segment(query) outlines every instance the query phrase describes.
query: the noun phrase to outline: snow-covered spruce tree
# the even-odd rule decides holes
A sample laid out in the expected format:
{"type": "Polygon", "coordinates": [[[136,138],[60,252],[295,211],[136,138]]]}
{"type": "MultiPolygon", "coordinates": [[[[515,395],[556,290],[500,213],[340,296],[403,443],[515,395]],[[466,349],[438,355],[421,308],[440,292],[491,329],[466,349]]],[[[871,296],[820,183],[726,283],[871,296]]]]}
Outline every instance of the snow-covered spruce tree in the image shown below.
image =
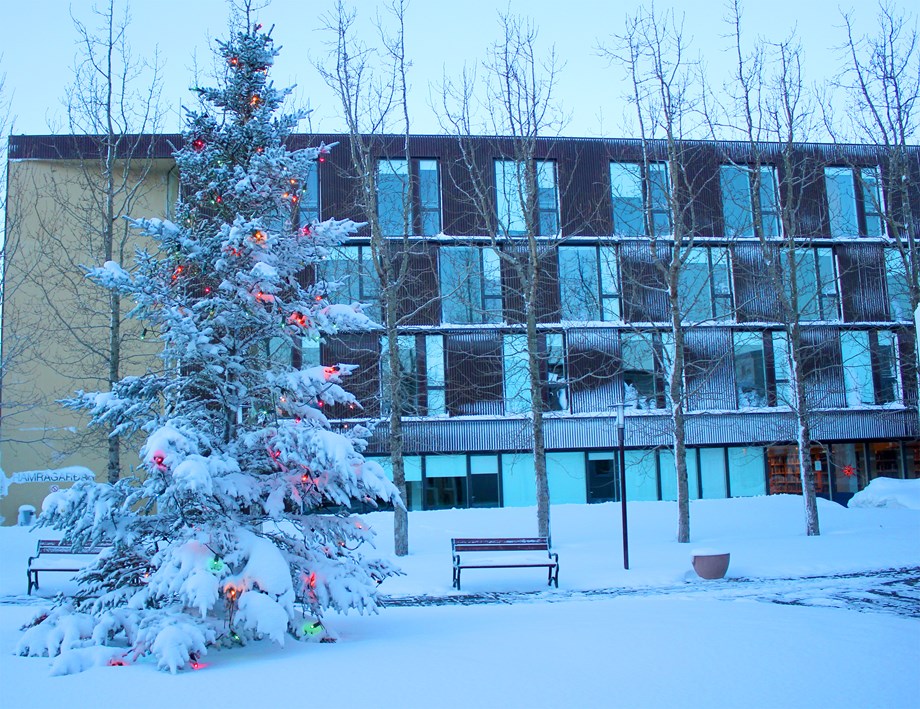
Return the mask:
{"type": "Polygon", "coordinates": [[[297,368],[268,354],[270,349],[291,351],[304,338],[373,326],[358,305],[329,304],[323,283],[304,288],[304,270],[356,229],[353,221],[304,222],[298,213],[304,178],[328,148],[289,151],[284,144],[301,116],[279,114],[286,91],[275,90],[266,75],[276,53],[269,34],[247,21],[246,28],[218,48],[227,74],[221,88],[199,89],[204,110],[190,113],[183,148],[175,154],[186,199],[180,200],[177,223],[154,219],[135,222],[158,248],[137,253],[132,273],[111,262],[89,272],[91,280],[136,302],[132,314],[162,340],[162,371],[121,380],[110,393],[79,393],[68,405],[90,411],[94,425],[109,425],[116,434],[141,429],[149,434],[141,451],[143,474],[110,484],[82,483],[50,500],[38,523],[63,530],[65,540],[80,544],[112,542],[113,550],[79,577],[81,599],[62,605],[29,629],[20,642],[19,653],[59,655],[55,671],[68,672],[101,661],[127,661],[149,654],[171,672],[195,664],[208,647],[266,637],[282,643],[287,634],[302,638],[324,632],[315,620],[325,609],[374,611],[377,583],[396,572],[385,562],[367,560],[357,551],[373,534],[361,520],[342,512],[355,502],[399,502],[398,494],[378,464],[362,459],[365,429],[334,431],[322,412],[324,403],[359,404],[340,384],[351,366],[297,368]]]}

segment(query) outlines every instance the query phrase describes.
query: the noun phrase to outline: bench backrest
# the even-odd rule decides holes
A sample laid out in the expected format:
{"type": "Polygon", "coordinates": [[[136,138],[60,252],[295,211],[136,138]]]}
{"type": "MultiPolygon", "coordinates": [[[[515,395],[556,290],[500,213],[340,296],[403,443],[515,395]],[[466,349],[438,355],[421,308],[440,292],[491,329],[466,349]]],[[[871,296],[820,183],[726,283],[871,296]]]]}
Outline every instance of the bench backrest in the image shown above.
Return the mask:
{"type": "Polygon", "coordinates": [[[105,549],[111,548],[111,544],[101,544],[88,547],[75,547],[70,544],[64,543],[60,540],[40,539],[37,544],[37,554],[98,554],[105,549]]]}
{"type": "Polygon", "coordinates": [[[453,552],[494,551],[550,551],[549,540],[545,537],[530,537],[526,538],[455,538],[451,540],[453,552]]]}

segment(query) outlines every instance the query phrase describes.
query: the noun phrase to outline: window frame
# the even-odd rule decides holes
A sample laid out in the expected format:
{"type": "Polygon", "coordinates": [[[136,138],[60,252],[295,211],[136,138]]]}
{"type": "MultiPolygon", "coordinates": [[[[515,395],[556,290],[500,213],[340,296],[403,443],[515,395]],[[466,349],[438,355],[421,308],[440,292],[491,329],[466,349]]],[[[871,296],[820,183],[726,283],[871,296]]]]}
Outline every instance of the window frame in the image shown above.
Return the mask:
{"type": "Polygon", "coordinates": [[[614,236],[632,237],[641,236],[669,237],[673,235],[673,223],[670,204],[672,188],[668,161],[637,162],[633,161],[610,161],[608,170],[609,188],[612,209],[611,213],[614,236]],[[636,220],[635,214],[630,217],[618,217],[618,213],[635,212],[639,211],[636,205],[626,203],[627,198],[635,200],[637,193],[642,195],[641,215],[642,233],[636,233],[628,227],[635,226],[636,220]],[[617,185],[625,185],[633,189],[629,190],[630,197],[622,197],[623,192],[616,190],[617,185]],[[623,178],[629,176],[635,181],[630,185],[623,182],[623,178]],[[626,230],[619,230],[621,222],[628,225],[626,230]],[[658,225],[662,222],[667,224],[663,230],[659,230],[658,225]],[[618,210],[618,201],[622,207],[618,210]]]}
{"type": "Polygon", "coordinates": [[[495,221],[498,234],[504,237],[528,236],[528,208],[532,209],[531,220],[534,232],[531,236],[556,236],[560,234],[561,211],[558,184],[558,166],[556,160],[544,158],[522,161],[496,157],[493,161],[493,173],[495,188],[495,221]],[[533,205],[528,204],[528,182],[532,179],[533,205]],[[543,197],[543,191],[552,189],[551,206],[543,197]],[[552,179],[552,186],[544,186],[541,181],[548,173],[552,179]],[[547,215],[551,216],[552,225],[548,228],[544,220],[547,215]],[[512,175],[508,176],[508,166],[513,166],[512,175]],[[514,197],[509,199],[509,191],[514,197]]]}
{"type": "MultiPolygon", "coordinates": [[[[561,320],[577,322],[622,322],[622,293],[618,251],[616,245],[592,244],[567,244],[559,246],[557,250],[558,277],[560,293],[561,320]],[[597,317],[579,318],[569,316],[573,309],[566,306],[572,304],[571,294],[576,291],[567,287],[572,282],[563,266],[563,256],[576,250],[584,253],[593,252],[593,280],[589,285],[593,288],[590,298],[594,307],[593,314],[597,317]]],[[[578,304],[587,307],[588,303],[584,301],[578,304]]]]}
{"type": "Polygon", "coordinates": [[[720,194],[722,207],[723,229],[727,238],[753,238],[773,239],[782,238],[783,232],[776,166],[771,164],[762,164],[757,167],[738,163],[720,164],[720,194]],[[749,233],[730,234],[726,209],[728,202],[740,209],[745,209],[748,219],[749,233]],[[738,171],[744,179],[746,189],[744,205],[726,193],[726,174],[732,170],[738,171]],[[756,207],[754,199],[755,187],[759,184],[760,223],[755,219],[756,207]],[[769,178],[768,193],[772,195],[770,202],[771,210],[764,207],[765,185],[765,177],[769,178]],[[774,229],[766,229],[768,215],[771,215],[770,221],[774,229]],[[759,170],[760,176],[758,181],[757,174],[759,170]]]}
{"type": "Polygon", "coordinates": [[[460,244],[440,247],[438,251],[438,285],[441,304],[440,322],[445,325],[497,324],[503,322],[503,304],[501,258],[494,248],[487,246],[460,244]],[[465,287],[465,294],[472,294],[475,286],[477,301],[473,303],[466,302],[469,298],[459,301],[461,305],[465,304],[468,318],[460,321],[448,320],[446,308],[448,302],[456,307],[458,290],[453,290],[449,293],[444,292],[445,277],[443,269],[449,260],[446,256],[457,253],[461,249],[477,256],[474,263],[472,258],[465,259],[472,267],[454,281],[465,287]],[[473,282],[478,278],[478,283],[473,282]],[[475,273],[469,272],[475,269],[475,273]],[[497,286],[497,290],[492,287],[497,286]]]}
{"type": "MultiPolygon", "coordinates": [[[[376,159],[377,216],[383,237],[428,236],[435,236],[443,230],[442,216],[443,212],[443,193],[441,179],[440,163],[439,158],[413,157],[408,160],[404,156],[394,157],[381,156],[376,159]],[[408,188],[408,192],[410,213],[408,222],[411,234],[404,234],[401,227],[407,222],[401,216],[399,220],[399,228],[389,228],[389,223],[380,208],[391,197],[385,197],[381,188],[383,184],[381,167],[385,165],[391,166],[398,165],[406,166],[403,196],[408,188]],[[431,202],[424,199],[422,180],[422,165],[433,164],[437,189],[437,204],[433,207],[431,202]],[[437,230],[426,229],[427,222],[426,215],[436,214],[437,230]]],[[[401,174],[394,171],[393,176],[401,174]]]]}
{"type": "Polygon", "coordinates": [[[886,209],[879,166],[826,165],[824,169],[824,182],[828,224],[830,237],[835,239],[865,237],[885,237],[887,231],[884,213],[886,209]],[[843,212],[837,213],[837,207],[843,192],[851,208],[852,222],[843,212]],[[853,232],[842,233],[840,225],[846,218],[853,232]],[[835,182],[839,188],[830,189],[830,182],[835,182]]]}

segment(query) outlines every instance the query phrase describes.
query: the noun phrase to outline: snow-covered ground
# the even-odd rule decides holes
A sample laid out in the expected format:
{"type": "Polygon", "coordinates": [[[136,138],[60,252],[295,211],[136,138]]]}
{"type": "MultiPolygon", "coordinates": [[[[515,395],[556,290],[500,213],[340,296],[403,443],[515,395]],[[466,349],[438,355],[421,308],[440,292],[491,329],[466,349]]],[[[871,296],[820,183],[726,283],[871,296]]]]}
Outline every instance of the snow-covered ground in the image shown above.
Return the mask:
{"type": "MultiPolygon", "coordinates": [[[[201,670],[172,676],[145,662],[125,667],[98,667],[76,675],[50,677],[48,659],[13,656],[21,626],[42,607],[24,596],[26,561],[38,538],[50,536],[48,530],[0,528],[0,705],[4,709],[106,707],[288,706],[353,707],[861,707],[920,707],[920,611],[901,615],[847,601],[846,591],[874,580],[863,572],[920,567],[920,481],[873,483],[851,509],[819,500],[821,537],[806,537],[800,496],[694,501],[691,506],[692,544],[675,543],[676,509],[674,503],[628,503],[630,570],[623,569],[619,504],[553,506],[553,544],[560,557],[559,589],[547,589],[542,569],[465,570],[461,593],[451,589],[450,537],[458,536],[523,536],[535,534],[535,511],[531,507],[410,513],[411,555],[398,561],[407,575],[387,581],[380,590],[389,597],[488,595],[507,591],[493,603],[386,607],[377,616],[329,616],[325,622],[339,640],[333,644],[288,642],[282,649],[268,642],[208,654],[201,670]],[[690,568],[691,553],[700,547],[731,552],[727,581],[702,581],[690,568]]],[[[378,532],[378,554],[392,555],[391,515],[376,512],[366,517],[378,532]]],[[[42,578],[43,595],[70,589],[70,582],[51,573],[42,578]]]]}

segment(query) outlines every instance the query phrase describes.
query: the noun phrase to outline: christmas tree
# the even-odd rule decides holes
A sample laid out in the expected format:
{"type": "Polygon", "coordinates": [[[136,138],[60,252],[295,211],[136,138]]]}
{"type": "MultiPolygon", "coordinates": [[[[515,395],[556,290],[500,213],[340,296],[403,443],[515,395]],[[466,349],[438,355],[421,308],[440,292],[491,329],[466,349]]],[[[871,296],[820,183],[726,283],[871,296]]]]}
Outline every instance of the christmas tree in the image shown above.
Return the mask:
{"type": "Polygon", "coordinates": [[[32,625],[20,642],[19,653],[59,655],[55,671],[66,672],[101,662],[124,663],[152,653],[161,668],[172,670],[195,666],[209,648],[256,639],[327,638],[320,619],[325,609],[373,611],[377,584],[395,571],[385,562],[365,559],[358,549],[374,535],[364,522],[346,512],[356,502],[401,504],[380,466],[361,457],[367,431],[360,426],[335,431],[322,413],[325,403],[359,404],[341,385],[351,366],[293,368],[291,355],[305,341],[330,333],[374,327],[358,306],[329,303],[326,283],[309,284],[309,267],[356,230],[353,221],[309,221],[300,209],[309,172],[318,169],[330,145],[290,152],[285,144],[302,115],[280,113],[287,90],[275,90],[267,75],[277,52],[269,34],[246,18],[245,27],[217,48],[226,76],[218,88],[197,89],[203,109],[189,114],[183,147],[175,153],[183,192],[175,223],[152,218],[134,223],[157,247],[137,252],[131,272],[112,261],[88,273],[91,281],[134,299],[133,315],[162,340],[162,371],[123,379],[109,393],[79,393],[67,405],[89,411],[95,424],[112,423],[117,434],[146,433],[140,475],[113,484],[83,483],[48,500],[39,523],[63,530],[65,540],[82,545],[111,542],[113,549],[78,577],[81,593],[32,625]]]}

